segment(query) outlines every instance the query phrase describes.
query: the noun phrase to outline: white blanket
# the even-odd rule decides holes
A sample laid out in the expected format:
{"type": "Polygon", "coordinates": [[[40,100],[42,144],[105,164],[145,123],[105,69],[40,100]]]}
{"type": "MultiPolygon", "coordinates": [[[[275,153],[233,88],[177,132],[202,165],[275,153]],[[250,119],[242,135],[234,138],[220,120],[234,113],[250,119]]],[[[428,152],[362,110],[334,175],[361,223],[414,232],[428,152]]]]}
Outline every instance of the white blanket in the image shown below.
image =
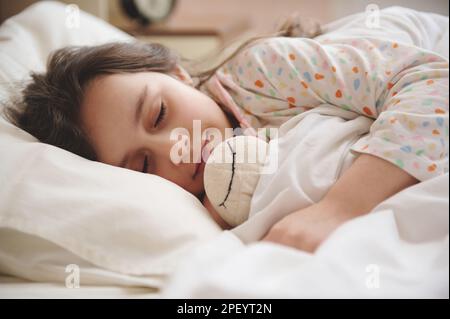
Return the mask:
{"type": "MultiPolygon", "coordinates": [[[[278,146],[279,168],[274,174],[261,176],[252,201],[250,217],[246,222],[197,250],[189,261],[182,266],[164,291],[163,296],[184,298],[237,297],[253,298],[348,297],[448,297],[449,282],[448,267],[448,190],[448,174],[413,186],[393,196],[376,207],[370,214],[348,222],[335,231],[319,248],[314,255],[279,245],[257,242],[275,222],[291,212],[319,201],[333,184],[352,163],[356,157],[349,149],[356,140],[369,131],[372,120],[332,106],[323,105],[293,118],[281,126],[278,146]]],[[[273,139],[269,147],[277,147],[277,142],[273,139]]]]}
{"type": "Polygon", "coordinates": [[[329,298],[368,298],[375,297],[392,298],[396,297],[427,298],[449,298],[449,239],[448,235],[449,215],[449,174],[412,186],[395,195],[375,208],[371,214],[349,221],[336,230],[319,248],[314,255],[284,246],[259,242],[246,245],[232,232],[228,231],[195,252],[190,260],[183,264],[171,279],[161,296],[173,298],[329,298]]]}

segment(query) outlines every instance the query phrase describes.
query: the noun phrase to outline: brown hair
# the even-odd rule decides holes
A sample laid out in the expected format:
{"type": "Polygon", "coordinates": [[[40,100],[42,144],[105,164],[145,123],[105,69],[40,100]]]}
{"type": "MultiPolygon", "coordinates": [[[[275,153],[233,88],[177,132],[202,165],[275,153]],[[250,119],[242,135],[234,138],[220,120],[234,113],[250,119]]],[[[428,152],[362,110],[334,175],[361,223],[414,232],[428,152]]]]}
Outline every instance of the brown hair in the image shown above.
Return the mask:
{"type": "Polygon", "coordinates": [[[282,18],[281,22],[276,29],[277,31],[264,35],[251,36],[247,39],[241,40],[237,40],[233,43],[229,45],[227,44],[214,52],[210,56],[199,61],[186,61],[186,67],[191,75],[198,80],[196,86],[199,86],[209,79],[215,72],[219,68],[240,53],[245,47],[258,41],[273,37],[292,37],[313,38],[322,34],[322,29],[320,23],[313,19],[301,17],[296,11],[287,17],[282,18]],[[214,57],[220,57],[221,53],[228,56],[216,65],[202,70],[201,65],[199,68],[198,64],[205,60],[208,65],[214,57]],[[237,48],[233,49],[232,46],[237,44],[237,48]]]}
{"type": "MultiPolygon", "coordinates": [[[[170,73],[180,61],[180,57],[165,46],[156,43],[148,44],[137,42],[116,42],[95,46],[70,46],[59,49],[49,55],[46,73],[32,72],[30,81],[23,88],[19,100],[5,107],[6,118],[12,123],[35,137],[42,142],[56,146],[91,160],[97,160],[96,153],[84,131],[81,124],[80,111],[84,90],[89,82],[100,75],[121,73],[152,72],[170,73]]],[[[305,29],[298,17],[291,16],[280,28],[278,32],[263,36],[253,37],[245,41],[231,54],[219,64],[206,70],[196,70],[195,61],[185,61],[189,72],[197,81],[197,87],[206,81],[216,70],[233,57],[244,47],[256,40],[276,36],[285,36],[312,37],[320,34],[320,27],[317,23],[305,29]]]]}

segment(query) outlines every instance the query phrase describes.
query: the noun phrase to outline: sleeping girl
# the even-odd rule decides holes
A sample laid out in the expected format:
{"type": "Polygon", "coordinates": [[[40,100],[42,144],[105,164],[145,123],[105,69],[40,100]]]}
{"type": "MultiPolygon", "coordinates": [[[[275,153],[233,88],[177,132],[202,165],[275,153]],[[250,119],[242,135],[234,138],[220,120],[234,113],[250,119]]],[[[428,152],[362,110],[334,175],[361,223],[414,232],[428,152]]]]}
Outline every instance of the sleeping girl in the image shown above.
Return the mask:
{"type": "MultiPolygon", "coordinates": [[[[198,73],[187,71],[174,52],[159,44],[129,43],[115,43],[86,47],[68,47],[57,50],[49,58],[46,73],[32,73],[31,82],[24,88],[21,109],[8,109],[9,116],[14,123],[43,142],[57,146],[89,159],[149,174],[156,174],[182,187],[210,206],[204,195],[203,174],[204,165],[199,161],[173,162],[170,152],[175,142],[170,136],[174,129],[183,128],[192,134],[194,120],[201,120],[201,130],[215,128],[227,136],[225,130],[240,127],[244,129],[277,128],[292,117],[324,104],[355,113],[374,120],[368,135],[356,142],[351,148],[359,156],[322,198],[310,206],[294,211],[273,225],[263,239],[313,252],[329,234],[345,221],[367,213],[385,199],[410,186],[448,172],[448,59],[430,51],[433,45],[420,39],[434,35],[419,35],[422,29],[414,23],[435,23],[436,18],[425,20],[425,14],[401,8],[392,8],[381,11],[380,29],[364,27],[364,16],[353,16],[348,32],[333,30],[333,25],[322,35],[315,34],[312,40],[301,35],[296,20],[274,36],[249,40],[216,68],[198,73]]],[[[210,209],[213,218],[226,229],[224,222],[210,209]]],[[[204,144],[205,140],[197,141],[189,140],[191,144],[204,144]]]]}

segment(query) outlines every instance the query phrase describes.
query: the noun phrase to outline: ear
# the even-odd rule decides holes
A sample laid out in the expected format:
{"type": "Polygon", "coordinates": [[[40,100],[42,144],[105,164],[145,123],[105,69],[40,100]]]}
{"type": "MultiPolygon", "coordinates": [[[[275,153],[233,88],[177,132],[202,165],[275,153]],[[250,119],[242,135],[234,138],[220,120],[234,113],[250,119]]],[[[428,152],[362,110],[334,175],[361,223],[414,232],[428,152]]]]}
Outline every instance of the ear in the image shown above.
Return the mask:
{"type": "Polygon", "coordinates": [[[193,80],[189,74],[181,65],[177,64],[173,71],[171,73],[178,79],[184,83],[190,86],[194,86],[194,84],[193,80]]]}

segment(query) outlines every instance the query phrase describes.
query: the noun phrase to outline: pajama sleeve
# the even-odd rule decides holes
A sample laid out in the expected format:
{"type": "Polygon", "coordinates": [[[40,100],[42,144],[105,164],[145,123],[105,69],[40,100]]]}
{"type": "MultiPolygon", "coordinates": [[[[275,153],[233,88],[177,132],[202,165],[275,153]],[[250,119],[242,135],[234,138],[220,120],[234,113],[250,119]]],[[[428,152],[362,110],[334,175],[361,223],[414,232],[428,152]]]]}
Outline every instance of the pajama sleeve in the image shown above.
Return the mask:
{"type": "Polygon", "coordinates": [[[322,104],[329,104],[375,119],[369,133],[354,144],[351,150],[354,152],[372,154],[393,163],[421,181],[443,174],[448,172],[448,61],[441,56],[414,46],[376,38],[361,38],[341,39],[337,42],[321,42],[309,39],[280,37],[261,41],[245,49],[220,70],[222,77],[227,77],[227,88],[233,98],[245,112],[254,115],[264,125],[278,123],[273,119],[282,118],[281,123],[288,118],[322,104]]]}

